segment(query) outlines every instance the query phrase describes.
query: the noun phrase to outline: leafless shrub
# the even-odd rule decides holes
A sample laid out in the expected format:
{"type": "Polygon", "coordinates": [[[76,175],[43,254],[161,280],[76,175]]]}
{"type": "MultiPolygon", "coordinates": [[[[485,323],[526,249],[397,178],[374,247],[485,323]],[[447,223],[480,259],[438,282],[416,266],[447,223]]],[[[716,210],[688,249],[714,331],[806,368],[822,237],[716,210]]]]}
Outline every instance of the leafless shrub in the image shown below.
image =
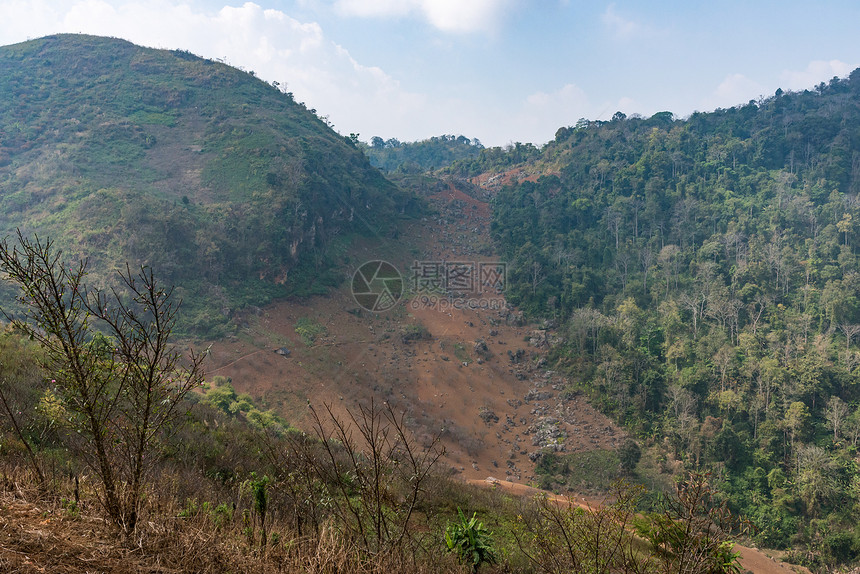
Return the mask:
{"type": "Polygon", "coordinates": [[[404,424],[404,415],[397,413],[388,402],[379,407],[372,401],[369,406],[359,406],[356,411],[349,411],[346,419],[338,417],[329,405],[324,405],[322,414],[311,406],[311,418],[315,434],[320,439],[321,455],[306,460],[331,501],[333,513],[348,542],[368,558],[401,554],[415,557],[422,543],[409,527],[424,490],[425,482],[443,451],[437,448],[438,438],[427,449],[416,446],[404,424]],[[407,546],[411,552],[402,552],[407,546]]]}
{"type": "Polygon", "coordinates": [[[534,498],[534,506],[523,509],[515,535],[518,546],[538,571],[553,574],[573,572],[597,572],[635,574],[647,572],[647,563],[643,561],[638,551],[631,529],[631,523],[642,488],[617,482],[610,497],[614,501],[594,506],[580,507],[573,498],[554,499],[542,494],[534,498]]]}

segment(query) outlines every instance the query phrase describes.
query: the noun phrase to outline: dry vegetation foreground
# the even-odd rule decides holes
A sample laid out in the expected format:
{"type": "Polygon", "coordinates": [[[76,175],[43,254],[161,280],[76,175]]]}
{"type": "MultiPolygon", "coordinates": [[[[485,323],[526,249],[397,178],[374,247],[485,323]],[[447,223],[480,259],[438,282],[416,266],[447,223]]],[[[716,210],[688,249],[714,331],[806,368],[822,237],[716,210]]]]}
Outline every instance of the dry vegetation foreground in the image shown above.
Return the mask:
{"type": "MultiPolygon", "coordinates": [[[[67,501],[51,501],[37,498],[34,492],[25,492],[7,483],[13,490],[0,494],[0,572],[7,574],[85,574],[193,573],[234,571],[289,572],[327,571],[325,566],[333,566],[337,556],[316,554],[319,563],[294,563],[286,553],[268,562],[236,543],[236,537],[219,536],[204,524],[176,517],[178,513],[158,524],[146,522],[132,540],[118,540],[104,520],[79,512],[67,501]]],[[[760,550],[738,545],[736,549],[741,553],[740,563],[745,570],[757,574],[809,573],[808,569],[782,563],[760,550]]],[[[490,484],[518,496],[530,496],[539,491],[524,485],[502,481],[494,481],[490,484]]],[[[595,502],[582,500],[582,506],[587,507],[595,502]]],[[[305,553],[301,559],[306,560],[314,553],[305,553]]],[[[561,503],[568,500],[559,496],[561,503]]]]}
{"type": "MultiPolygon", "coordinates": [[[[809,570],[804,567],[778,561],[780,553],[768,552],[757,548],[736,544],[734,549],[740,553],[739,563],[745,571],[755,574],[788,574],[793,573],[810,574],[809,570]]],[[[545,493],[541,490],[521,484],[494,479],[485,480],[470,480],[469,483],[490,488],[501,489],[514,495],[522,497],[528,497],[545,493]]],[[[595,508],[602,502],[599,498],[576,495],[563,496],[549,495],[549,499],[566,506],[572,504],[587,510],[595,508]]]]}

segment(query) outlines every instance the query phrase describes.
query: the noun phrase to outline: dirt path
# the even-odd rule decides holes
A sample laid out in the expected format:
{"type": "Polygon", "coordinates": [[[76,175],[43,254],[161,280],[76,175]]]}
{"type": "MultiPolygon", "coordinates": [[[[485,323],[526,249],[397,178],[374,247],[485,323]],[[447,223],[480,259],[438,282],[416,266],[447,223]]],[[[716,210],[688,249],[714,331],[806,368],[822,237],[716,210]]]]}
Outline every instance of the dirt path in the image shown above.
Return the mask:
{"type": "MultiPolygon", "coordinates": [[[[735,548],[740,554],[740,564],[747,571],[757,574],[811,574],[807,568],[778,561],[761,550],[736,543],[735,548]]],[[[465,482],[482,487],[495,488],[501,488],[513,494],[520,496],[533,496],[537,494],[545,494],[552,500],[562,504],[574,504],[586,510],[593,509],[600,505],[603,501],[593,497],[584,497],[579,495],[565,496],[554,495],[538,489],[519,484],[488,477],[484,479],[470,479],[465,482]]]]}
{"type": "Polygon", "coordinates": [[[754,574],[783,574],[796,573],[811,574],[807,568],[778,561],[760,550],[736,544],[735,548],[741,555],[740,562],[743,567],[754,574]]]}

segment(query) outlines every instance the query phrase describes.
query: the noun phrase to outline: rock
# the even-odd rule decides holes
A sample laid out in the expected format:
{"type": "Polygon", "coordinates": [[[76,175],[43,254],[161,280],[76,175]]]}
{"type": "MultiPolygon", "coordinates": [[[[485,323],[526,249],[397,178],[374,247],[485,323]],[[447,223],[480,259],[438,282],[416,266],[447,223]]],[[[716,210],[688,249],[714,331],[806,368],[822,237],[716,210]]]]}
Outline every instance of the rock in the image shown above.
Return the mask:
{"type": "Polygon", "coordinates": [[[550,399],[555,395],[551,392],[547,391],[539,391],[535,389],[531,389],[524,397],[524,401],[528,403],[528,402],[533,401],[541,401],[550,399]]]}
{"type": "Polygon", "coordinates": [[[548,346],[547,334],[547,330],[535,330],[530,333],[529,344],[532,346],[540,348],[548,346]]]}
{"type": "Polygon", "coordinates": [[[518,364],[522,362],[526,355],[526,351],[522,349],[518,349],[514,352],[508,349],[507,353],[510,360],[512,364],[518,364]]]}
{"type": "Polygon", "coordinates": [[[479,409],[479,417],[488,425],[497,423],[499,421],[499,417],[491,410],[484,406],[479,409]]]}

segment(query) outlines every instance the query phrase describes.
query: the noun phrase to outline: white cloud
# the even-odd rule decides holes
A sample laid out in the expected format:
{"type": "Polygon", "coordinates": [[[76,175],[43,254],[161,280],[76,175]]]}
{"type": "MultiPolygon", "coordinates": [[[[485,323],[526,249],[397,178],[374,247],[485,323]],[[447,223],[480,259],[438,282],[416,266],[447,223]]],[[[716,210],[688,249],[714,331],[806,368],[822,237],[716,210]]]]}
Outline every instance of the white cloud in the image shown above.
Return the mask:
{"type": "Polygon", "coordinates": [[[419,16],[439,30],[458,33],[487,32],[495,30],[511,6],[513,0],[337,0],[335,6],[337,11],[344,16],[387,18],[399,18],[413,16],[419,16]]]}
{"type": "Polygon", "coordinates": [[[553,93],[548,93],[540,91],[532,94],[526,98],[526,102],[533,110],[550,111],[554,111],[560,109],[582,109],[588,106],[588,98],[583,90],[573,84],[567,84],[553,93]]]}
{"type": "Polygon", "coordinates": [[[728,108],[747,103],[752,99],[756,99],[766,91],[761,84],[754,81],[739,73],[735,73],[728,76],[719,84],[713,93],[703,100],[702,105],[702,109],[707,110],[712,110],[718,108],[728,108]]]}
{"type": "Polygon", "coordinates": [[[257,76],[266,81],[278,81],[308,106],[327,116],[341,133],[362,132],[365,137],[379,133],[406,137],[404,128],[424,113],[426,97],[403,90],[398,82],[379,68],[361,65],[345,49],[326,38],[320,26],[314,22],[300,22],[282,11],[263,8],[252,2],[211,11],[195,9],[180,0],[119,0],[108,2],[101,0],[0,0],[0,44],[4,45],[59,32],[94,34],[124,38],[137,44],[151,47],[188,50],[203,57],[223,60],[231,65],[255,72],[257,76]]]}
{"type": "Polygon", "coordinates": [[[374,17],[402,17],[407,15],[421,4],[413,0],[338,0],[335,5],[336,10],[344,16],[354,16],[367,18],[374,17]]]}
{"type": "Polygon", "coordinates": [[[806,69],[802,71],[793,71],[787,70],[782,73],[782,80],[785,84],[783,88],[791,90],[798,90],[809,89],[822,82],[826,82],[835,77],[845,77],[853,70],[853,66],[838,60],[833,60],[827,61],[817,60],[809,63],[806,69]]]}
{"type": "Polygon", "coordinates": [[[626,97],[613,102],[593,102],[582,88],[574,84],[567,84],[552,92],[537,91],[527,96],[520,106],[520,111],[512,116],[502,111],[498,113],[499,122],[484,122],[485,124],[497,126],[498,133],[489,133],[489,138],[496,142],[506,141],[513,132],[522,141],[527,141],[539,145],[551,140],[559,128],[574,125],[581,117],[593,120],[609,120],[616,111],[631,113],[635,112],[635,101],[626,97]]]}
{"type": "Polygon", "coordinates": [[[611,35],[617,39],[622,40],[630,39],[645,32],[645,28],[640,24],[624,17],[617,12],[614,2],[607,7],[601,18],[604,25],[609,31],[611,35]]]}

